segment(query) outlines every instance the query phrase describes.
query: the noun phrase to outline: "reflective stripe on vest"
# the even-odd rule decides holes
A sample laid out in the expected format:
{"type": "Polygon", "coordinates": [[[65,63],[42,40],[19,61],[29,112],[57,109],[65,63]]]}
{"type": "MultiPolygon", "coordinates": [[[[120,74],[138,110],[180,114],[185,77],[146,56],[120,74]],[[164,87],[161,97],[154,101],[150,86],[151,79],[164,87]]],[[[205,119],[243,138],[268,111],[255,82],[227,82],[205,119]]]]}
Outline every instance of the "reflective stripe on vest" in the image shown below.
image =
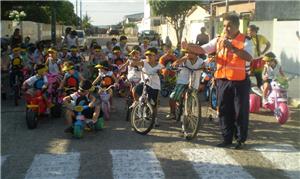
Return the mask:
{"type": "MultiPolygon", "coordinates": [[[[242,59],[232,52],[222,46],[224,40],[222,37],[218,39],[217,46],[217,56],[216,61],[217,65],[217,69],[214,75],[216,79],[226,78],[224,79],[239,81],[244,80],[246,77],[246,68],[245,70],[246,61],[242,59]]],[[[245,37],[243,34],[239,33],[236,37],[236,38],[232,40],[232,45],[236,48],[240,49],[244,49],[244,45],[245,37]]]]}

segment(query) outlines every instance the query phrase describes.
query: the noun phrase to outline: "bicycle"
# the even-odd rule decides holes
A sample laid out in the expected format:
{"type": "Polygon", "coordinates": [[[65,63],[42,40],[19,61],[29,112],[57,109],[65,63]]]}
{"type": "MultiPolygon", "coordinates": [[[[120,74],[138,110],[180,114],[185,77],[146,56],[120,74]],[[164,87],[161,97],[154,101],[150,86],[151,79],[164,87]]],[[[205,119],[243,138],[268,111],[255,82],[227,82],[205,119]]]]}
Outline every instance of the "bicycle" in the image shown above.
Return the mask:
{"type": "Polygon", "coordinates": [[[130,82],[129,90],[128,88],[129,93],[127,94],[126,103],[126,121],[129,121],[131,114],[132,110],[133,109],[129,107],[133,104],[134,100],[131,92],[132,88],[138,84],[140,80],[141,79],[134,79],[133,81],[129,81],[128,79],[126,80],[129,84],[130,82]]]}
{"type": "Polygon", "coordinates": [[[191,73],[190,74],[190,80],[188,86],[188,88],[184,91],[183,95],[183,99],[179,101],[178,105],[176,105],[175,113],[175,117],[177,121],[181,120],[182,131],[184,135],[185,139],[190,140],[196,137],[197,134],[202,120],[201,113],[201,105],[198,94],[198,89],[194,89],[192,85],[195,79],[195,75],[194,72],[197,71],[201,70],[203,68],[195,69],[191,69],[185,66],[183,66],[183,68],[187,68],[191,73]]]}
{"type": "MultiPolygon", "coordinates": [[[[139,133],[137,134],[145,135],[151,131],[154,125],[156,116],[155,110],[154,108],[155,102],[149,99],[147,92],[147,85],[146,85],[149,81],[149,79],[145,79],[143,85],[142,95],[139,98],[138,102],[132,107],[131,118],[131,125],[135,132],[139,133]]],[[[143,74],[142,77],[143,79],[143,74]]]]}

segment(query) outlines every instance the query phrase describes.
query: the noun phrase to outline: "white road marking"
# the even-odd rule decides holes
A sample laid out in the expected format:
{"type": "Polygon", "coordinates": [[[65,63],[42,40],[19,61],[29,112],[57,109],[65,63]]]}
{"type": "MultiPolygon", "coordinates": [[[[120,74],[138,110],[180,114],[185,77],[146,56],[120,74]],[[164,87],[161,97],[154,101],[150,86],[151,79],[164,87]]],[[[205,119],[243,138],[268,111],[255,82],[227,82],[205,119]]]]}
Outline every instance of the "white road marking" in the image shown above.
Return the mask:
{"type": "Polygon", "coordinates": [[[0,166],[1,168],[3,164],[8,157],[8,155],[3,155],[5,156],[0,156],[1,158],[1,166],[0,166]]]}
{"type": "Polygon", "coordinates": [[[153,151],[151,150],[110,150],[111,156],[112,154],[113,164],[113,175],[114,179],[156,179],[165,178],[164,175],[162,168],[161,169],[160,163],[157,159],[153,151]]]}
{"type": "Polygon", "coordinates": [[[182,152],[187,156],[188,160],[192,163],[195,170],[199,176],[199,178],[206,179],[210,178],[215,178],[230,179],[235,178],[251,179],[255,178],[253,177],[246,171],[241,167],[239,163],[234,160],[233,158],[228,155],[224,149],[215,148],[209,149],[211,148],[206,148],[204,149],[183,149],[182,152]]]}
{"type": "Polygon", "coordinates": [[[263,156],[272,162],[273,165],[277,168],[284,171],[289,178],[294,179],[299,179],[300,173],[300,152],[291,145],[287,144],[268,144],[270,145],[257,146],[252,149],[259,151],[260,151],[263,156]]]}
{"type": "Polygon", "coordinates": [[[35,155],[34,159],[29,169],[28,169],[26,174],[25,179],[42,179],[40,178],[47,179],[73,179],[77,178],[79,174],[80,162],[80,154],[78,153],[67,153],[65,154],[41,154],[35,155]]]}

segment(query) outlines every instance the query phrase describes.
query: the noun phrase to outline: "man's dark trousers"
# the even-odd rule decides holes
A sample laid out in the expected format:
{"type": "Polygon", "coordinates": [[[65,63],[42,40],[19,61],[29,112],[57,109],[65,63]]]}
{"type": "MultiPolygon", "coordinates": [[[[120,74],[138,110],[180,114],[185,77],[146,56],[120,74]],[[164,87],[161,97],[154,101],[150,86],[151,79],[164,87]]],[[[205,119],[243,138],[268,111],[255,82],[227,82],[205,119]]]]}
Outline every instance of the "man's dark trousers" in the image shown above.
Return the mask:
{"type": "Polygon", "coordinates": [[[248,133],[249,113],[249,101],[250,81],[247,76],[246,79],[242,81],[232,81],[225,79],[217,79],[217,95],[218,103],[219,117],[222,135],[225,142],[230,143],[232,142],[235,129],[237,130],[237,140],[240,142],[245,142],[247,138],[248,133]]]}

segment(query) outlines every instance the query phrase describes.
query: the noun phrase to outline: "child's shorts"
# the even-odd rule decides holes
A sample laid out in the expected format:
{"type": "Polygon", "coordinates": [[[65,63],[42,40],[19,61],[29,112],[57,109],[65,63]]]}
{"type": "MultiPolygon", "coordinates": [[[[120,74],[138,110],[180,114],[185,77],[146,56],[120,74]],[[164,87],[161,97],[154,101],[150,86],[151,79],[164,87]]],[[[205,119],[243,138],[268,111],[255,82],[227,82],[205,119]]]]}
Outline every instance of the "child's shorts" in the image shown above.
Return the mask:
{"type": "Polygon", "coordinates": [[[184,91],[187,87],[187,85],[183,84],[176,84],[176,85],[174,89],[170,95],[170,98],[176,101],[179,101],[182,96],[182,95],[184,91]]]}
{"type": "MultiPolygon", "coordinates": [[[[147,85],[146,84],[146,89],[149,99],[152,99],[156,106],[158,95],[159,90],[158,89],[154,89],[147,85]]],[[[140,96],[142,95],[143,89],[143,83],[142,83],[138,84],[138,85],[134,87],[134,91],[140,96]]]]}

